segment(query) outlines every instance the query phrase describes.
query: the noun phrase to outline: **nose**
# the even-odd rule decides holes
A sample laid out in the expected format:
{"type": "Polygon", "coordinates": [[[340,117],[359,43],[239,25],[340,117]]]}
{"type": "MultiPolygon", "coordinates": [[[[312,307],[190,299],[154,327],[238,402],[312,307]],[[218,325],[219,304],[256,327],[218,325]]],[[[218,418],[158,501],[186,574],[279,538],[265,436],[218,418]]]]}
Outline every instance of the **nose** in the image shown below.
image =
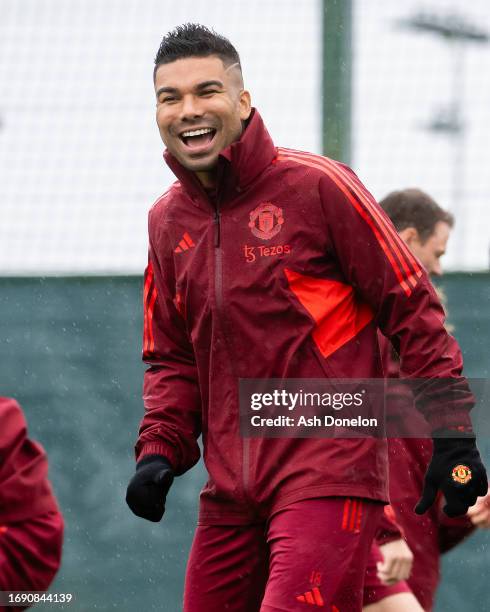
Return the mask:
{"type": "Polygon", "coordinates": [[[181,111],[181,121],[192,120],[201,117],[203,113],[199,98],[193,95],[188,95],[183,98],[182,102],[181,111]]]}

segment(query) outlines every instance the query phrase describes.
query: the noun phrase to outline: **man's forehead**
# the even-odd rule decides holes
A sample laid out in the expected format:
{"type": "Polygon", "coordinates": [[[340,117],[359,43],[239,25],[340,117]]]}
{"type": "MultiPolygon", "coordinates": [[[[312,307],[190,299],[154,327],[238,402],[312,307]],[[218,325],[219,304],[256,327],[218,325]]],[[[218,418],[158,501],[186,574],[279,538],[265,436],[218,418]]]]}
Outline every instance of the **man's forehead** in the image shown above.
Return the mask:
{"type": "Polygon", "coordinates": [[[208,56],[206,57],[192,57],[179,59],[169,63],[160,65],[157,70],[155,76],[155,90],[164,87],[169,87],[179,89],[185,87],[192,87],[202,82],[219,80],[223,82],[229,78],[230,72],[224,65],[221,59],[217,56],[208,56]]]}

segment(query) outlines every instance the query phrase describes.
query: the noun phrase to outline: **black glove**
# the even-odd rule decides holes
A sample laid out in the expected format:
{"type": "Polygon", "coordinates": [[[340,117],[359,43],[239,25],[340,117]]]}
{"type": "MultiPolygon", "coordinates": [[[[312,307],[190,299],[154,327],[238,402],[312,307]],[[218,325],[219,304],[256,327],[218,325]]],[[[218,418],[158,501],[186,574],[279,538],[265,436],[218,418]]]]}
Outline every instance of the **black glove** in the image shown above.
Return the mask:
{"type": "Polygon", "coordinates": [[[445,496],[446,504],[443,509],[447,516],[453,517],[465,514],[470,506],[474,505],[478,496],[486,495],[488,488],[486,471],[479,454],[474,433],[463,433],[459,431],[440,430],[436,433],[447,437],[438,437],[433,439],[434,446],[432,459],[426,472],[423,493],[415,509],[416,514],[424,514],[435,501],[439,488],[445,496]]]}
{"type": "Polygon", "coordinates": [[[128,486],[126,496],[126,502],[134,514],[141,517],[154,522],[160,521],[165,511],[165,503],[166,497],[174,478],[173,471],[167,459],[160,455],[147,455],[142,460],[137,463],[135,475],[132,478],[128,486]]]}

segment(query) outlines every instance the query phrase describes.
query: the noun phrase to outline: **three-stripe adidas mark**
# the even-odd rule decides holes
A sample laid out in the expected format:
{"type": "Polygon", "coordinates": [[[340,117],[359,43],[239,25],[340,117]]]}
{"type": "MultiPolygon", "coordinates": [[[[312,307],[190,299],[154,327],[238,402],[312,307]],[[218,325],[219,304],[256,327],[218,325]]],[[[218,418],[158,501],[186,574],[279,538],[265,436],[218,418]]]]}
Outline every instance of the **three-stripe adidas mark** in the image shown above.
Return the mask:
{"type": "Polygon", "coordinates": [[[347,498],[344,503],[342,522],[342,530],[359,533],[361,528],[362,515],[363,505],[361,500],[347,498]]]}
{"type": "Polygon", "coordinates": [[[190,249],[191,248],[195,247],[195,245],[192,239],[188,233],[186,232],[183,236],[178,245],[174,250],[175,253],[181,253],[190,249]]]}
{"type": "Polygon", "coordinates": [[[324,605],[324,601],[318,587],[314,587],[311,591],[308,591],[303,594],[296,597],[297,601],[321,607],[325,606],[324,605]]]}

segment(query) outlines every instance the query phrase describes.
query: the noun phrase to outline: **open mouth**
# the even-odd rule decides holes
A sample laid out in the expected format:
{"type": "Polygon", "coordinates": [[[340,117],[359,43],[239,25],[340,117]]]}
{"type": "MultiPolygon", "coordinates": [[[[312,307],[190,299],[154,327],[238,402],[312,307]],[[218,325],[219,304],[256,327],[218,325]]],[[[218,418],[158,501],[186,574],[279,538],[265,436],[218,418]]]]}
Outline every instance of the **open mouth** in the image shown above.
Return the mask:
{"type": "Polygon", "coordinates": [[[197,148],[205,146],[212,142],[216,133],[216,129],[212,128],[199,128],[201,129],[188,130],[180,134],[180,138],[187,147],[192,148],[197,148]]]}

